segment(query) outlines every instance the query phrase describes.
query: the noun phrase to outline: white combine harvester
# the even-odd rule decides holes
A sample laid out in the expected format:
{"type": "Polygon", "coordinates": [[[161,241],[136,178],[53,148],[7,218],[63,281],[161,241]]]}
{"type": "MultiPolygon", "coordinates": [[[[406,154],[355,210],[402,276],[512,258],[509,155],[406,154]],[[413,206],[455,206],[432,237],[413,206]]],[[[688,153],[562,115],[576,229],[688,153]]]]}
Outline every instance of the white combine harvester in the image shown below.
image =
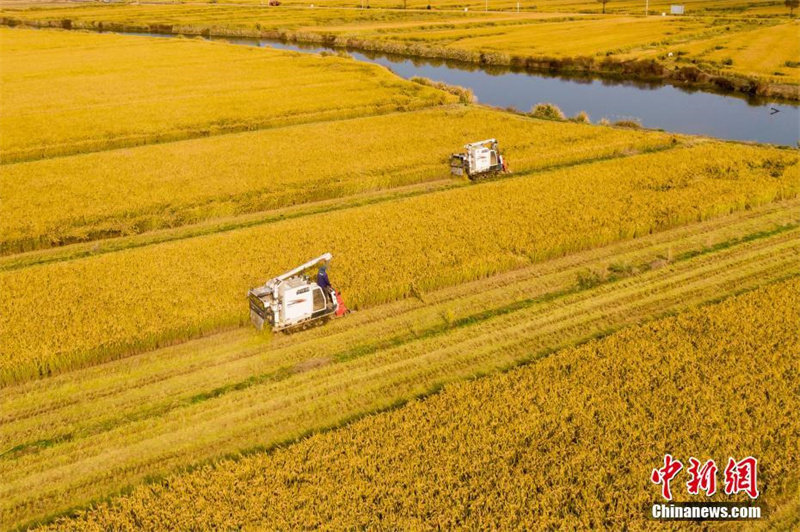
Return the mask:
{"type": "Polygon", "coordinates": [[[270,280],[262,286],[249,290],[248,295],[251,321],[258,330],[263,330],[267,323],[274,331],[306,327],[313,322],[349,313],[340,295],[332,287],[324,288],[301,273],[321,263],[328,263],[332,258],[331,253],[327,253],[270,280]]]}
{"type": "Polygon", "coordinates": [[[466,152],[453,154],[450,161],[451,173],[460,176],[465,175],[471,179],[473,179],[497,173],[504,173],[508,171],[506,163],[498,148],[498,144],[496,139],[488,139],[482,141],[471,143],[464,146],[466,152]]]}

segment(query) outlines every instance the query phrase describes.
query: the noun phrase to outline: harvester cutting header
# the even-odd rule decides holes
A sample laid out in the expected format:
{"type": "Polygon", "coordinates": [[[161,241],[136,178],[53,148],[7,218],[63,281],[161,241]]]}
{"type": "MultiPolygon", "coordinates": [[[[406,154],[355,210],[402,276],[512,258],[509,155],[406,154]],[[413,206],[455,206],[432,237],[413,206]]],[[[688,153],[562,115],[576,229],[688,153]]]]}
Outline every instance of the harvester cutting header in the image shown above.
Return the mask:
{"type": "Polygon", "coordinates": [[[453,154],[450,161],[451,173],[454,175],[465,175],[471,179],[475,179],[479,177],[484,177],[498,173],[505,173],[509,171],[505,160],[500,152],[497,140],[493,138],[468,144],[464,146],[466,152],[453,154]]]}
{"type": "Polygon", "coordinates": [[[331,285],[327,273],[327,266],[332,258],[332,253],[326,253],[318,257],[266,282],[263,286],[251,289],[248,293],[251,321],[258,330],[262,330],[267,324],[275,331],[303,328],[311,323],[341,316],[349,312],[340,295],[331,285]],[[320,264],[316,282],[312,281],[303,272],[320,264]]]}

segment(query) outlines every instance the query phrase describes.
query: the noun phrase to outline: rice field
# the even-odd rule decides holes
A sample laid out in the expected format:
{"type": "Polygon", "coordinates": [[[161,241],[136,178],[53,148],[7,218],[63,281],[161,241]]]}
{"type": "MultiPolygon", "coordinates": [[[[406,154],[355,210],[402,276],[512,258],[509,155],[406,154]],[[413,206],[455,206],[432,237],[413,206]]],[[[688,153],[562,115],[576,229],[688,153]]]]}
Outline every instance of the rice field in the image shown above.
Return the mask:
{"type": "Polygon", "coordinates": [[[4,163],[213,135],[224,133],[377,114],[433,106],[455,100],[453,96],[396,78],[384,69],[342,58],[292,54],[185,39],[142,39],[137,37],[58,31],[36,31],[0,28],[3,50],[2,78],[4,111],[1,117],[0,157],[4,163]],[[52,92],[53,85],[61,88],[57,95],[52,92]]]}
{"type": "Polygon", "coordinates": [[[693,40],[699,35],[709,33],[716,34],[725,31],[701,19],[682,20],[673,18],[651,17],[647,19],[632,17],[599,18],[598,17],[543,21],[536,24],[488,24],[475,28],[456,27],[451,29],[423,28],[398,32],[359,32],[358,37],[419,43],[452,48],[474,52],[485,52],[511,55],[559,58],[586,56],[608,57],[612,54],[638,50],[675,41],[693,40]]]}
{"type": "MultiPolygon", "coordinates": [[[[528,2],[512,0],[457,0],[369,0],[321,0],[312,3],[308,0],[286,0],[281,2],[281,6],[308,8],[312,6],[326,8],[359,8],[360,16],[372,18],[376,20],[417,16],[433,18],[441,11],[443,16],[466,9],[471,13],[484,13],[488,7],[489,13],[497,11],[516,12],[601,14],[604,7],[596,0],[540,0],[536,2],[528,2]],[[360,8],[370,5],[370,11],[360,8]]],[[[686,13],[692,15],[742,15],[764,17],[788,17],[789,11],[781,0],[682,0],[686,13]]],[[[644,14],[645,6],[640,0],[610,0],[604,8],[607,14],[644,14]]],[[[0,5],[19,8],[30,7],[45,7],[52,9],[65,7],[62,2],[43,0],[3,0],[0,5]]],[[[259,0],[206,0],[207,4],[233,4],[240,8],[265,7],[259,0]]],[[[657,15],[670,12],[670,7],[674,2],[662,0],[651,0],[649,4],[650,14],[657,15]]],[[[195,6],[203,2],[183,2],[195,6]]],[[[93,8],[107,7],[100,5],[93,8]]],[[[161,2],[167,4],[174,2],[161,2]]]]}
{"type": "MultiPolygon", "coordinates": [[[[287,529],[312,528],[423,528],[433,523],[441,527],[524,529],[529,527],[591,529],[653,526],[648,510],[659,489],[646,480],[668,451],[678,456],[724,457],[751,454],[759,456],[761,499],[778,511],[796,496],[798,408],[796,354],[800,346],[795,321],[800,310],[800,281],[794,279],[675,317],[624,330],[602,340],[565,350],[538,363],[503,374],[447,387],[441,394],[268,453],[258,453],[237,461],[224,460],[184,475],[176,475],[53,525],[98,530],[217,527],[287,529]],[[687,431],[687,418],[697,424],[687,431]],[[680,375],[680,387],[672,377],[680,375]]],[[[729,500],[721,492],[713,500],[729,500]]]]}
{"type": "Polygon", "coordinates": [[[3,329],[0,382],[16,381],[110,359],[212,331],[245,323],[247,309],[241,298],[248,288],[264,282],[272,271],[284,271],[328,249],[340,258],[332,266],[351,307],[358,308],[388,302],[422,291],[471,280],[556,256],[795,196],[800,188],[800,168],[795,152],[705,142],[697,146],[594,163],[548,172],[343,211],[316,215],[116,253],[0,273],[0,288],[11,296],[0,302],[0,323],[3,329]],[[89,286],[80,279],[96,279],[89,286]]]}
{"type": "MultiPolygon", "coordinates": [[[[647,476],[664,453],[758,454],[770,517],[759,525],[791,529],[797,482],[795,405],[800,224],[800,155],[797,150],[539,118],[471,103],[467,91],[402,80],[389,71],[334,54],[306,55],[185,38],[163,39],[60,30],[2,27],[0,181],[0,530],[43,526],[57,529],[350,528],[645,528],[650,523],[639,509],[656,494],[647,476]],[[330,278],[354,312],[319,327],[290,334],[258,333],[249,325],[246,290],[327,250],[333,253],[330,278]],[[476,182],[450,175],[448,157],[466,142],[497,136],[513,172],[476,182]],[[682,422],[694,415],[711,421],[700,438],[682,422]]],[[[638,52],[645,36],[631,15],[576,14],[596,4],[551,2],[572,13],[479,13],[447,10],[309,9],[222,5],[99,5],[26,7],[6,1],[1,16],[28,14],[95,27],[108,15],[125,24],[193,24],[210,16],[230,32],[281,31],[287,36],[330,27],[329,40],[370,34],[376,41],[397,35],[455,45],[469,32],[477,52],[511,35],[515,46],[546,46],[571,25],[607,24],[638,52]],[[550,33],[539,42],[523,37],[533,26],[550,33]],[[266,13],[284,13],[260,28],[266,13]]],[[[767,28],[789,33],[791,22],[728,16],[732,46],[751,47],[751,71],[770,47],[767,28]],[[741,29],[759,38],[734,41],[741,29]]],[[[721,23],[653,19],[649,37],[690,44],[727,35],[721,23]]],[[[568,46],[602,49],[612,41],[588,30],[568,46]]],[[[753,0],[751,13],[769,6],[753,0]]]]}
{"type": "Polygon", "coordinates": [[[9,523],[80,504],[179,467],[248,449],[264,449],[435,389],[443,383],[513,365],[661,313],[681,310],[792,274],[798,247],[797,199],[543,262],[498,276],[427,293],[423,300],[409,299],[358,313],[326,327],[264,341],[241,329],[54,377],[6,388],[0,404],[4,413],[0,444],[6,459],[0,462],[0,475],[8,480],[0,494],[0,523],[9,523]],[[588,271],[604,273],[596,286],[586,287],[579,280],[588,271]]]}
{"type": "Polygon", "coordinates": [[[422,183],[450,181],[448,157],[453,150],[479,137],[501,136],[517,174],[643,151],[662,149],[683,141],[680,137],[667,134],[546,122],[474,107],[448,106],[416,113],[395,113],[374,117],[328,121],[205,138],[5,165],[0,180],[0,195],[6,199],[0,206],[0,250],[2,254],[135,234],[245,214],[261,212],[375,191],[396,189],[422,183]]]}
{"type": "Polygon", "coordinates": [[[774,26],[760,27],[725,37],[721,36],[695,41],[679,48],[679,52],[684,52],[690,57],[716,64],[719,68],[741,74],[756,72],[765,77],[778,81],[789,79],[797,79],[800,74],[800,66],[797,61],[800,56],[800,41],[796,38],[800,31],[800,24],[797,20],[774,26]]]}

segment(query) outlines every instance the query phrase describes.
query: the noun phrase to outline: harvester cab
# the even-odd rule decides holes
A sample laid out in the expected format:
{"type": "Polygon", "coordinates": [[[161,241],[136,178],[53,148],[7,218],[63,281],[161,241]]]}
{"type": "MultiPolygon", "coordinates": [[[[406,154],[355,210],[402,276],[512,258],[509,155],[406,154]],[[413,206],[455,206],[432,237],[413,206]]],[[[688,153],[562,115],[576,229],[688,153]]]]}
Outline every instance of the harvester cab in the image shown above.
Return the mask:
{"type": "Polygon", "coordinates": [[[488,139],[482,141],[471,143],[464,146],[466,152],[453,154],[450,161],[451,174],[460,176],[465,175],[471,179],[474,179],[498,173],[504,173],[508,171],[506,162],[499,150],[498,144],[496,139],[488,139]]]}
{"type": "Polygon", "coordinates": [[[248,295],[251,322],[259,331],[269,326],[274,332],[290,329],[299,329],[316,322],[324,321],[332,317],[337,317],[349,312],[339,293],[329,286],[323,287],[309,278],[303,272],[319,264],[326,264],[333,258],[329,252],[318,257],[268,281],[262,286],[249,290],[248,295]]]}

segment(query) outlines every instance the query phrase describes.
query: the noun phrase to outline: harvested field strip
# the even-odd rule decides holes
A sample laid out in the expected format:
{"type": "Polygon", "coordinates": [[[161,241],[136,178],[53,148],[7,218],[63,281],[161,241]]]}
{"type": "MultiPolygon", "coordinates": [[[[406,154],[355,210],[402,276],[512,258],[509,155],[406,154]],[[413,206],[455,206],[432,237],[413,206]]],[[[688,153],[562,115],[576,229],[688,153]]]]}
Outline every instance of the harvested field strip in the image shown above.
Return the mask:
{"type": "Polygon", "coordinates": [[[730,35],[724,35],[693,41],[679,47],[681,53],[700,61],[713,64],[723,72],[728,71],[740,74],[756,73],[775,82],[785,82],[790,79],[796,84],[800,77],[800,68],[789,66],[797,63],[800,52],[800,40],[796,39],[800,31],[800,21],[793,20],[779,25],[755,26],[745,31],[730,35]]]}
{"type": "MultiPolygon", "coordinates": [[[[729,457],[758,456],[759,504],[792,510],[798,482],[798,393],[797,355],[800,345],[795,321],[800,310],[800,279],[795,278],[730,300],[622,332],[504,374],[450,386],[436,396],[269,453],[257,453],[238,461],[227,460],[135,490],[132,495],[100,506],[77,519],[60,521],[57,526],[87,526],[95,528],[227,526],[278,529],[311,528],[324,523],[335,528],[422,528],[434,521],[444,528],[495,529],[567,528],[580,530],[637,528],[653,528],[646,509],[657,496],[658,488],[648,482],[650,472],[668,452],[686,464],[690,455],[723,462],[729,457]]],[[[716,494],[714,501],[745,501],[746,495],[716,494]]],[[[685,501],[689,496],[673,482],[676,500],[685,501]]],[[[777,522],[792,523],[779,512],[777,522]]]]}
{"type": "Polygon", "coordinates": [[[420,29],[377,35],[367,30],[357,33],[358,37],[437,44],[464,50],[513,54],[524,56],[538,55],[553,58],[601,56],[608,51],[617,52],[650,48],[651,44],[677,40],[692,40],[702,36],[719,34],[721,30],[700,19],[688,19],[679,21],[674,18],[653,17],[646,19],[635,17],[618,17],[614,18],[586,18],[578,20],[551,20],[534,24],[509,26],[501,25],[486,25],[479,29],[466,28],[420,29]]]}
{"type": "Polygon", "coordinates": [[[494,279],[430,294],[430,303],[406,302],[359,313],[352,317],[362,323],[334,322],[324,336],[318,329],[269,343],[255,334],[229,333],[52,379],[8,388],[4,393],[0,472],[8,481],[1,493],[3,526],[42,516],[49,509],[71,507],[121,489],[150,475],[249,448],[267,447],[433,390],[444,382],[504,368],[615,329],[797,274],[796,266],[800,250],[800,229],[785,228],[788,212],[773,211],[696,231],[687,230],[678,238],[647,237],[651,242],[626,243],[587,253],[588,259],[564,258],[494,279]],[[584,289],[576,282],[587,269],[615,271],[620,259],[634,269],[619,280],[584,289]],[[653,269],[654,255],[673,245],[689,258],[653,269]],[[380,352],[362,347],[386,341],[380,352]],[[754,237],[743,238],[746,227],[758,230],[754,237]],[[737,233],[741,244],[720,239],[737,233]],[[391,340],[404,330],[410,332],[400,341],[391,340]]]}
{"type": "Polygon", "coordinates": [[[538,120],[473,106],[459,106],[289,127],[7,165],[0,177],[0,255],[199,223],[211,219],[235,216],[441,179],[450,178],[448,156],[470,141],[495,136],[502,139],[502,147],[516,174],[676,146],[688,141],[687,137],[538,120]]]}
{"type": "Polygon", "coordinates": [[[710,142],[696,146],[589,164],[358,208],[65,262],[0,273],[0,289],[11,296],[0,302],[0,326],[5,331],[0,344],[0,382],[20,381],[141,352],[247,322],[247,310],[243,302],[247,289],[326,250],[335,254],[333,275],[351,307],[359,308],[389,302],[423,292],[485,277],[551,258],[796,196],[800,187],[800,169],[795,152],[710,142]]]}
{"type": "Polygon", "coordinates": [[[0,78],[3,88],[3,113],[0,117],[0,155],[5,163],[272,127],[372,115],[429,107],[457,101],[455,96],[400,79],[384,68],[347,59],[239,46],[193,39],[164,39],[64,31],[0,28],[3,45],[3,67],[0,78]],[[50,88],[59,87],[57,96],[50,88]]]}

